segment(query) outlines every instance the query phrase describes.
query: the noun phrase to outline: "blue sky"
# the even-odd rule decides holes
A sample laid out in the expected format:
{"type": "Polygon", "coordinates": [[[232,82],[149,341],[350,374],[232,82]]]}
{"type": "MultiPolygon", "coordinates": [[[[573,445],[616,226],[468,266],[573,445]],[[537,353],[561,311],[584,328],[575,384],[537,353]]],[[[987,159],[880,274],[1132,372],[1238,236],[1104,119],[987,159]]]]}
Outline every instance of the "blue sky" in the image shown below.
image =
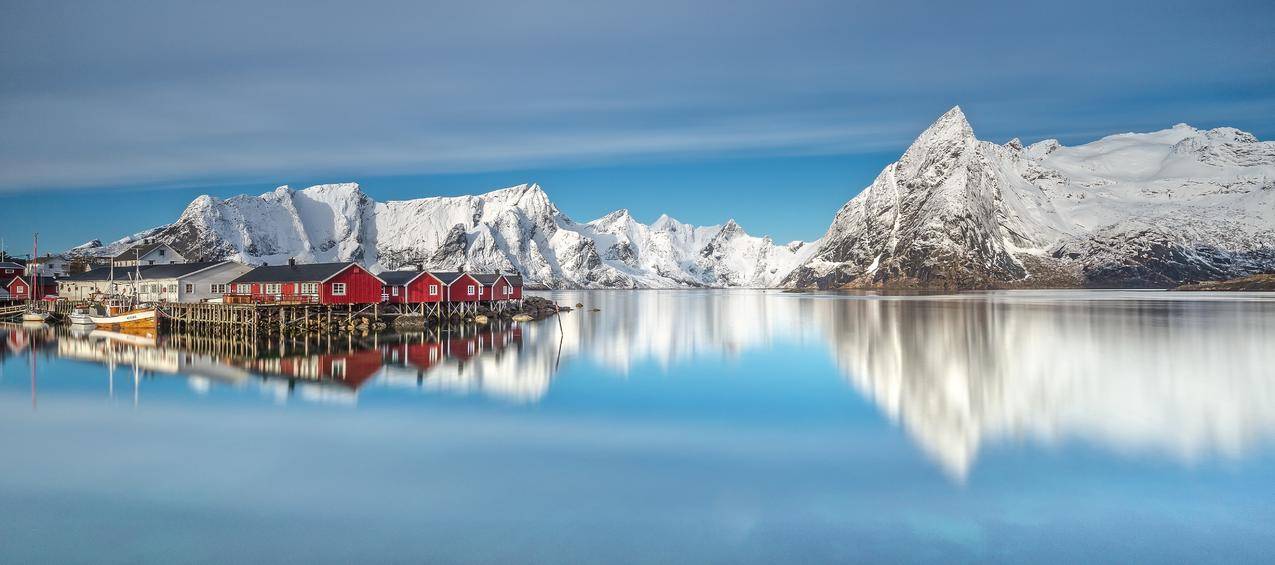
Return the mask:
{"type": "Polygon", "coordinates": [[[1198,127],[1235,126],[1268,140],[1275,136],[1275,2],[964,2],[945,5],[917,2],[360,2],[152,2],[106,3],[0,2],[0,232],[10,249],[27,249],[36,229],[51,250],[96,237],[106,240],[170,221],[198,194],[263,193],[278,185],[357,181],[377,200],[472,193],[524,182],[539,182],[567,214],[585,220],[625,206],[647,222],[664,211],[685,221],[708,224],[735,218],[751,232],[786,240],[818,238],[839,206],[861,189],[937,115],[960,103],[982,139],[1058,139],[1075,144],[1116,132],[1154,130],[1185,121],[1198,127]]]}

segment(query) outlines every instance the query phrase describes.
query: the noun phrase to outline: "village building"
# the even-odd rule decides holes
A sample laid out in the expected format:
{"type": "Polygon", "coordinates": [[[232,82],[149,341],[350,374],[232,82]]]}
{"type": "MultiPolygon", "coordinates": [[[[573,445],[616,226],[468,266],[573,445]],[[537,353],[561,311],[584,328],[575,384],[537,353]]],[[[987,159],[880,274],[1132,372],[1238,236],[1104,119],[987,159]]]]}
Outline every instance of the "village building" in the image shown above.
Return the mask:
{"type": "Polygon", "coordinates": [[[175,302],[192,303],[223,297],[231,280],[251,270],[251,267],[230,261],[215,262],[187,263],[167,265],[153,265],[125,268],[100,267],[86,272],[74,274],[58,280],[58,292],[61,297],[73,300],[87,300],[106,295],[133,297],[135,292],[139,302],[175,302]]]}
{"type": "Polygon", "coordinates": [[[480,300],[481,294],[481,284],[474,276],[464,272],[431,272],[431,274],[446,286],[444,300],[448,302],[476,302],[480,300]]]}
{"type": "Polygon", "coordinates": [[[253,267],[230,261],[218,261],[147,266],[139,269],[142,278],[137,282],[138,292],[138,301],[143,302],[168,302],[195,303],[223,297],[230,281],[250,271],[253,267]]]}
{"type": "Polygon", "coordinates": [[[512,299],[513,287],[504,275],[500,274],[475,274],[474,277],[481,285],[480,292],[480,300],[485,301],[503,301],[512,299]]]}
{"type": "Polygon", "coordinates": [[[187,259],[169,245],[161,242],[152,242],[147,240],[120,253],[113,258],[114,267],[126,267],[186,263],[187,259]]]}
{"type": "Polygon", "coordinates": [[[57,296],[57,284],[54,278],[44,276],[30,277],[15,275],[4,284],[9,300],[39,300],[49,296],[57,296]]]}
{"type": "Polygon", "coordinates": [[[523,297],[523,289],[524,283],[521,275],[515,274],[511,274],[509,275],[504,275],[505,279],[509,283],[511,290],[509,299],[517,301],[521,301],[523,297]]]}
{"type": "Polygon", "coordinates": [[[57,277],[64,277],[74,273],[74,268],[78,265],[83,265],[83,262],[77,262],[76,260],[59,255],[46,254],[46,256],[37,258],[29,261],[26,266],[25,274],[28,275],[36,274],[57,277]]]}
{"type": "Polygon", "coordinates": [[[0,262],[0,280],[6,283],[11,280],[12,277],[26,273],[25,272],[25,266],[15,262],[9,261],[0,262]]]}
{"type": "Polygon", "coordinates": [[[231,301],[244,300],[261,303],[375,304],[380,302],[386,282],[354,262],[341,263],[298,264],[291,260],[285,265],[258,267],[231,281],[227,293],[227,299],[231,301]]]}
{"type": "Polygon", "coordinates": [[[436,276],[428,271],[416,270],[406,270],[404,271],[388,271],[377,274],[381,279],[385,281],[386,287],[383,294],[387,302],[401,304],[436,303],[444,300],[446,285],[436,276]]]}

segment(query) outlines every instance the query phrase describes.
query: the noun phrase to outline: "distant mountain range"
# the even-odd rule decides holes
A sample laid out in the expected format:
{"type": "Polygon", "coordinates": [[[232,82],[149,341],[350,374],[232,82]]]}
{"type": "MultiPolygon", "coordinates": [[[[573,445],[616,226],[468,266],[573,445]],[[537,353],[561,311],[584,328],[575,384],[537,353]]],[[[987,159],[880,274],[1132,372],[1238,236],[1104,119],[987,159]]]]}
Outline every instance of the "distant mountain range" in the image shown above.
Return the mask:
{"type": "Polygon", "coordinates": [[[583,224],[562,213],[537,184],[523,185],[479,195],[376,202],[352,184],[319,185],[297,191],[284,186],[266,194],[223,199],[203,195],[192,202],[177,221],[107,245],[94,241],[69,251],[73,254],[110,255],[145,237],[164,241],[193,256],[275,264],[287,261],[361,261],[376,270],[422,265],[426,268],[521,272],[531,284],[553,287],[645,288],[702,287],[872,288],[1167,287],[1186,281],[1222,279],[1275,270],[1275,145],[1233,128],[1200,130],[1181,124],[1158,132],[1120,134],[1071,148],[1050,139],[1025,147],[1016,139],[1002,145],[978,140],[959,107],[947,112],[917,138],[900,160],[886,167],[872,184],[838,211],[827,233],[817,241],[777,244],[768,237],[751,236],[732,220],[723,225],[696,227],[663,216],[648,226],[621,210],[583,224]]]}

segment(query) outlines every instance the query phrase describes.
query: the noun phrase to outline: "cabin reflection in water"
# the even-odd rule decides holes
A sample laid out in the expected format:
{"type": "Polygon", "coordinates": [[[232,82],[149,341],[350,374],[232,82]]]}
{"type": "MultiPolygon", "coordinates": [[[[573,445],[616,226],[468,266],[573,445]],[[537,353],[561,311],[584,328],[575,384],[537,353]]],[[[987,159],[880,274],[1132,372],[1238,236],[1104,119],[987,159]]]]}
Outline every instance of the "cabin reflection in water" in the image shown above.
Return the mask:
{"type": "Polygon", "coordinates": [[[516,324],[499,323],[488,326],[461,326],[437,331],[403,334],[373,334],[366,337],[261,343],[253,346],[203,337],[177,335],[155,337],[103,331],[76,332],[44,326],[26,327],[11,325],[0,327],[6,345],[4,357],[35,348],[68,359],[97,363],[107,366],[113,390],[116,369],[131,370],[139,381],[166,375],[185,376],[195,391],[205,392],[215,385],[242,387],[256,385],[282,403],[295,396],[307,401],[354,403],[359,391],[378,381],[397,389],[412,386],[427,392],[481,393],[512,400],[534,400],[548,391],[549,371],[528,368],[514,360],[523,342],[523,328],[516,324]],[[523,381],[530,371],[534,386],[499,386],[504,381],[523,381]]]}

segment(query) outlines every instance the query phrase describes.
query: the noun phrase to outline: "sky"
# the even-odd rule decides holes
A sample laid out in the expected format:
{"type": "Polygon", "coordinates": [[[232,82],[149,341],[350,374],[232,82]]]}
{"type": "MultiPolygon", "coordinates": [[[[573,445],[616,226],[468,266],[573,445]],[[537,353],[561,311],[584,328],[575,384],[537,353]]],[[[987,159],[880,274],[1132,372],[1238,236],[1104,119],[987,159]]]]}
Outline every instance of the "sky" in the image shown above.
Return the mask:
{"type": "Polygon", "coordinates": [[[1275,3],[1267,1],[1206,2],[855,2],[851,1],[439,2],[27,2],[0,0],[0,233],[10,251],[29,250],[32,231],[41,232],[42,249],[58,250],[95,238],[106,241],[173,221],[194,196],[265,193],[277,186],[353,181],[378,200],[475,193],[537,181],[566,214],[583,221],[626,207],[640,220],[652,221],[662,213],[700,225],[736,219],[748,232],[782,241],[818,238],[840,206],[860,191],[937,116],[960,104],[981,140],[1057,138],[1071,145],[1119,132],[1157,130],[1182,122],[1204,128],[1227,125],[1275,140],[1275,3]]]}

